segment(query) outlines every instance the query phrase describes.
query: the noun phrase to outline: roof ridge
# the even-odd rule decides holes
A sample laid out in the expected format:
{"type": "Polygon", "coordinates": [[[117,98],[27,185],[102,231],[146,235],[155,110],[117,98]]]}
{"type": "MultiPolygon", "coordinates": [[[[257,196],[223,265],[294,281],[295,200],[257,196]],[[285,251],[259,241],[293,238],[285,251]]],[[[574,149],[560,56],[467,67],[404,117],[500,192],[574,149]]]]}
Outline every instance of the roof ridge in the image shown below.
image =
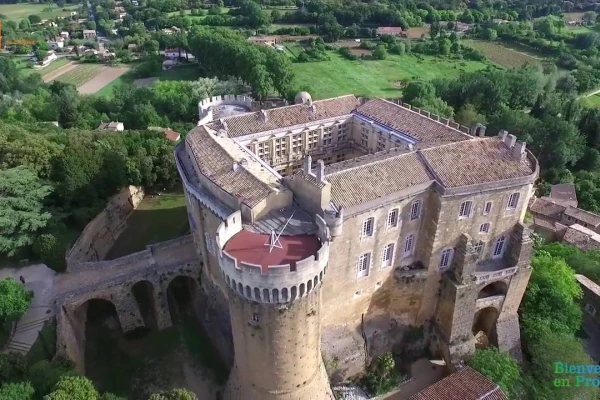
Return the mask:
{"type": "Polygon", "coordinates": [[[377,155],[381,156],[386,155],[386,157],[375,159],[370,162],[363,163],[358,165],[348,166],[350,167],[331,172],[325,176],[329,176],[358,169],[367,166],[375,165],[375,164],[387,161],[394,158],[399,158],[399,157],[416,153],[416,151],[411,151],[395,154],[391,153],[395,151],[399,151],[398,148],[392,148],[392,149],[365,155],[358,157],[342,161],[339,163],[331,164],[330,167],[336,164],[349,163],[366,160],[370,157],[376,156],[377,155]]]}

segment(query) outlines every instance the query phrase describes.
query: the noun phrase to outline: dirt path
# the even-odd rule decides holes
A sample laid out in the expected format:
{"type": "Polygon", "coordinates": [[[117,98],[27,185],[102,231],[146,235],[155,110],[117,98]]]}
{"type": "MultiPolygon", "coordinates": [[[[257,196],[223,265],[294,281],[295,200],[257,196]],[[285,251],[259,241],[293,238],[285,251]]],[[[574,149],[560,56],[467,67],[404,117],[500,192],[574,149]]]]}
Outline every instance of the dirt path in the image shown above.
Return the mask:
{"type": "Polygon", "coordinates": [[[77,68],[77,64],[75,62],[71,61],[63,66],[49,73],[42,76],[43,81],[47,83],[54,80],[60,76],[76,68],[77,68]]]}
{"type": "Polygon", "coordinates": [[[106,67],[97,75],[77,88],[80,94],[91,94],[95,93],[111,82],[119,77],[129,71],[129,67],[106,67]]]}

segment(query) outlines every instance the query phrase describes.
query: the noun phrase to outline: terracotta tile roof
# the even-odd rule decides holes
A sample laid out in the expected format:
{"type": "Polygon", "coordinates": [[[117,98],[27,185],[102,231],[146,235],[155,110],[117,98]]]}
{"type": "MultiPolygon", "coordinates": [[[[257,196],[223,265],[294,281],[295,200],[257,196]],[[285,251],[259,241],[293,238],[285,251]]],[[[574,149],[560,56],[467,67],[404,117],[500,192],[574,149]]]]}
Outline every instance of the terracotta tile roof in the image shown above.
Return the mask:
{"type": "Polygon", "coordinates": [[[555,224],[552,220],[549,220],[542,216],[543,217],[539,217],[535,216],[537,217],[533,217],[533,224],[537,227],[543,228],[554,232],[557,230],[555,224]]]}
{"type": "Polygon", "coordinates": [[[539,214],[544,216],[559,220],[561,219],[561,215],[566,209],[566,207],[543,198],[537,198],[532,201],[529,207],[530,211],[535,214],[539,214]]]}
{"type": "Polygon", "coordinates": [[[593,231],[582,226],[578,224],[575,224],[568,227],[567,228],[562,238],[562,242],[572,245],[580,249],[585,251],[590,250],[600,250],[600,235],[593,231]]]}
{"type": "Polygon", "coordinates": [[[554,199],[562,200],[567,201],[573,201],[577,202],[576,190],[573,183],[565,183],[563,184],[556,184],[551,186],[551,192],[550,197],[554,199]]]}
{"type": "Polygon", "coordinates": [[[448,188],[466,186],[504,180],[532,175],[537,167],[526,157],[522,160],[516,158],[499,137],[489,137],[469,140],[442,146],[421,150],[420,153],[436,175],[441,184],[448,188]]]}
{"type": "Polygon", "coordinates": [[[179,140],[180,136],[180,133],[177,132],[167,128],[166,130],[165,128],[164,134],[166,138],[167,139],[171,141],[175,141],[179,140]]]}
{"type": "Polygon", "coordinates": [[[249,157],[245,158],[245,165],[239,165],[236,171],[233,163],[243,157],[238,157],[243,150],[230,139],[218,137],[201,126],[191,131],[186,138],[186,142],[190,149],[201,174],[207,177],[226,192],[236,197],[241,201],[252,207],[267,197],[272,190],[280,188],[276,177],[268,171],[264,169],[260,163],[249,157]]]}
{"type": "Polygon", "coordinates": [[[288,106],[233,116],[223,119],[225,126],[219,121],[214,121],[208,124],[208,127],[215,130],[226,129],[230,137],[237,137],[311,122],[350,114],[358,105],[358,99],[353,95],[348,95],[330,99],[315,101],[313,103],[313,108],[307,105],[301,104],[288,106]]]}
{"type": "Polygon", "coordinates": [[[578,208],[572,207],[567,207],[564,213],[567,216],[569,216],[578,220],[596,227],[600,225],[600,216],[595,214],[578,208]]]}
{"type": "Polygon", "coordinates": [[[600,286],[586,276],[580,274],[576,274],[575,276],[577,280],[580,284],[588,289],[594,293],[595,295],[600,296],[600,286]]]}
{"type": "Polygon", "coordinates": [[[317,182],[316,177],[315,175],[305,173],[303,169],[299,169],[294,175],[292,175],[291,179],[302,179],[312,183],[313,184],[317,187],[319,188],[323,188],[325,186],[325,182],[317,182]]]}
{"type": "Polygon", "coordinates": [[[378,27],[376,31],[378,35],[382,35],[386,34],[391,35],[398,35],[402,33],[403,29],[400,27],[393,27],[386,26],[382,27],[378,27]]]}
{"type": "Polygon", "coordinates": [[[407,400],[507,400],[508,398],[497,385],[481,374],[469,367],[463,367],[463,368],[412,396],[407,400]]]}
{"type": "Polygon", "coordinates": [[[326,175],[326,180],[332,184],[331,194],[332,200],[337,207],[348,207],[374,200],[383,196],[392,194],[415,185],[424,184],[433,180],[427,169],[415,152],[397,155],[399,154],[390,151],[388,158],[384,158],[380,155],[376,155],[375,161],[368,163],[361,163],[356,167],[343,169],[326,175]]]}
{"type": "Polygon", "coordinates": [[[450,127],[403,107],[388,101],[380,99],[375,99],[367,102],[356,110],[356,113],[399,131],[415,139],[420,142],[433,142],[439,144],[449,143],[467,140],[471,138],[470,136],[450,127]]]}

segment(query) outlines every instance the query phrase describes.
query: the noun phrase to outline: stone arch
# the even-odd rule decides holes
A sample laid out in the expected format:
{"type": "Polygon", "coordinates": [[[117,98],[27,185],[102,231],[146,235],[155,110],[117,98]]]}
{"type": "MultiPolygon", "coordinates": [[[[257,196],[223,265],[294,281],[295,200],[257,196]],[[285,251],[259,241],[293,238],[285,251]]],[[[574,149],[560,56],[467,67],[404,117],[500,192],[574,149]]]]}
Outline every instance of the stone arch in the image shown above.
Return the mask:
{"type": "Polygon", "coordinates": [[[319,281],[322,281],[323,277],[323,272],[322,270],[319,274],[319,281]]]}
{"type": "Polygon", "coordinates": [[[263,289],[263,300],[268,303],[270,302],[270,293],[269,289],[263,289]]]}
{"type": "Polygon", "coordinates": [[[499,312],[495,307],[487,307],[480,310],[475,314],[472,328],[472,332],[476,339],[476,348],[484,348],[490,345],[497,346],[496,323],[498,318],[499,312]]]}
{"type": "Polygon", "coordinates": [[[307,283],[307,293],[311,291],[313,286],[313,281],[311,280],[310,279],[307,283]]]}
{"type": "Polygon", "coordinates": [[[298,295],[298,289],[295,285],[291,287],[290,294],[290,299],[291,301],[295,300],[298,295]]]}
{"type": "Polygon", "coordinates": [[[243,295],[243,286],[241,282],[238,282],[238,285],[237,290],[240,295],[243,295]]]}
{"type": "Polygon", "coordinates": [[[245,289],[245,294],[247,298],[252,299],[252,290],[250,286],[248,285],[246,285],[245,289]]]}
{"type": "Polygon", "coordinates": [[[191,277],[186,275],[178,275],[170,281],[167,287],[167,297],[169,308],[173,322],[174,322],[183,314],[191,313],[196,316],[199,315],[200,294],[199,291],[200,289],[197,281],[191,277]]]}
{"type": "Polygon", "coordinates": [[[272,294],[273,301],[274,303],[278,303],[279,301],[279,292],[277,288],[273,289],[272,294]]]}
{"type": "Polygon", "coordinates": [[[259,288],[255,287],[254,290],[254,299],[260,301],[261,299],[261,292],[259,288]]]}
{"type": "Polygon", "coordinates": [[[319,281],[318,276],[315,276],[314,279],[314,283],[313,285],[316,289],[317,284],[318,286],[319,281]]]}
{"type": "Polygon", "coordinates": [[[155,301],[155,289],[153,284],[147,280],[141,280],[132,285],[131,292],[137,303],[143,321],[146,328],[151,329],[158,329],[158,312],[157,305],[155,301]]]}
{"type": "Polygon", "coordinates": [[[288,289],[286,288],[282,288],[281,293],[281,301],[286,302],[289,300],[288,293],[288,289]]]}
{"type": "Polygon", "coordinates": [[[498,295],[506,295],[508,289],[508,285],[503,281],[496,281],[491,283],[490,283],[481,288],[478,294],[478,299],[480,299],[498,295]]]}
{"type": "Polygon", "coordinates": [[[305,295],[306,289],[306,285],[303,283],[301,283],[299,287],[299,297],[301,297],[305,295]]]}

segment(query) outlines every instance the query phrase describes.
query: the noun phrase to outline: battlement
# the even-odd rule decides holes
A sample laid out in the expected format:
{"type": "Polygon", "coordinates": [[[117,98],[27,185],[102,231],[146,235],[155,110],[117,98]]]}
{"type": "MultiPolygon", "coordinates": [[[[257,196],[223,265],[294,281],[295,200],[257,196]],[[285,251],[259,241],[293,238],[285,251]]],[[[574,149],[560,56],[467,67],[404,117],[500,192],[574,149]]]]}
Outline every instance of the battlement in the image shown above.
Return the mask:
{"type": "Polygon", "coordinates": [[[285,303],[304,296],[313,290],[322,281],[329,258],[329,241],[321,242],[315,235],[280,236],[279,240],[282,248],[269,246],[269,235],[259,234],[245,230],[242,230],[231,238],[219,253],[219,263],[226,283],[233,291],[250,300],[265,303],[285,303]]]}
{"type": "Polygon", "coordinates": [[[444,118],[440,116],[419,108],[403,102],[399,99],[389,99],[387,100],[406,109],[414,112],[434,121],[438,122],[449,127],[474,136],[485,136],[485,127],[479,124],[474,127],[470,128],[468,126],[462,125],[450,119],[444,118]]]}

